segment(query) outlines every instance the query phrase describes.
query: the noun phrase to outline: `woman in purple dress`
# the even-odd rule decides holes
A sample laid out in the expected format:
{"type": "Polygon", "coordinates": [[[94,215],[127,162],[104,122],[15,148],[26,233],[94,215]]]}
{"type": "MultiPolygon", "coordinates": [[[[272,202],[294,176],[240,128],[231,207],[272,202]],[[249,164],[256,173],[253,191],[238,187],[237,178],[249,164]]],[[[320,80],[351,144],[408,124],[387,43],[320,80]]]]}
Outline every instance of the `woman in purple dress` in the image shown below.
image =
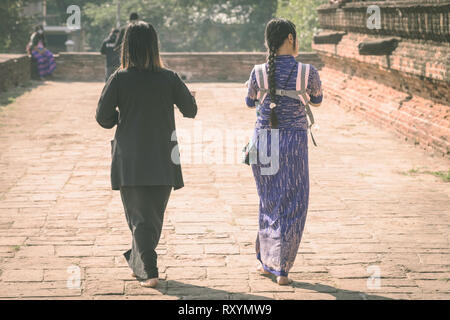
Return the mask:
{"type": "Polygon", "coordinates": [[[41,80],[45,80],[45,77],[51,76],[56,68],[56,63],[52,52],[46,48],[46,39],[44,34],[44,30],[42,26],[37,26],[35,31],[32,35],[29,43],[27,46],[27,52],[33,59],[34,64],[36,64],[37,72],[38,75],[41,80]]]}
{"type": "MultiPolygon", "coordinates": [[[[276,95],[275,89],[296,90],[298,64],[295,58],[298,54],[298,43],[295,26],[292,22],[282,19],[273,19],[267,24],[265,32],[266,45],[269,52],[268,61],[265,65],[268,77],[268,83],[269,91],[265,98],[257,107],[257,118],[254,137],[260,137],[261,132],[267,130],[267,152],[271,153],[269,140],[277,138],[273,129],[278,129],[278,156],[279,166],[277,171],[273,174],[265,174],[261,170],[268,166],[261,163],[259,156],[257,163],[251,165],[260,199],[259,210],[259,229],[256,241],[256,254],[260,264],[257,269],[263,274],[272,274],[276,276],[278,284],[285,285],[293,282],[288,277],[288,273],[295,261],[305,224],[308,206],[309,194],[308,139],[307,133],[308,123],[306,116],[305,106],[301,101],[290,97],[276,95]]],[[[310,66],[306,90],[310,100],[310,105],[318,107],[322,101],[322,93],[320,77],[316,69],[310,66]]],[[[258,89],[257,75],[254,67],[251,73],[248,83],[248,95],[245,100],[249,107],[255,107],[258,89]]],[[[259,153],[261,141],[256,145],[259,153]]]]}

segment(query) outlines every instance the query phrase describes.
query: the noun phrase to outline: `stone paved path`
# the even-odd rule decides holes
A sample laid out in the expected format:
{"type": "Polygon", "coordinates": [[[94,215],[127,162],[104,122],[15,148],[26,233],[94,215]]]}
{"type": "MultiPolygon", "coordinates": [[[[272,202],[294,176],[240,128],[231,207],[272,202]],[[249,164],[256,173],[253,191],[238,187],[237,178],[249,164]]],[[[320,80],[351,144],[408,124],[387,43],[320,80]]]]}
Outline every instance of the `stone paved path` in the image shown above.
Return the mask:
{"type": "Polygon", "coordinates": [[[158,289],[141,288],[131,276],[122,254],[129,247],[130,237],[118,191],[109,190],[110,143],[114,131],[101,129],[93,118],[102,83],[79,83],[47,82],[0,110],[0,298],[162,299],[406,299],[450,299],[450,261],[449,257],[450,185],[432,175],[420,173],[404,174],[412,169],[435,171],[449,169],[449,160],[435,158],[395,137],[392,133],[380,130],[329,102],[314,111],[320,129],[315,134],[319,147],[315,147],[309,139],[311,192],[306,229],[295,265],[291,273],[295,285],[282,287],[255,273],[254,243],[257,227],[258,199],[250,167],[225,159],[223,164],[200,160],[214,154],[213,141],[223,141],[229,157],[232,150],[226,142],[234,131],[242,141],[234,143],[239,152],[245,141],[241,131],[250,133],[255,114],[242,103],[245,90],[240,84],[190,84],[197,91],[199,114],[196,120],[178,118],[179,138],[185,158],[183,169],[186,187],[173,193],[168,206],[163,233],[158,250],[162,282],[158,289]],[[81,285],[72,280],[71,270],[80,271],[81,285]],[[381,275],[380,286],[369,276],[381,275]]]}

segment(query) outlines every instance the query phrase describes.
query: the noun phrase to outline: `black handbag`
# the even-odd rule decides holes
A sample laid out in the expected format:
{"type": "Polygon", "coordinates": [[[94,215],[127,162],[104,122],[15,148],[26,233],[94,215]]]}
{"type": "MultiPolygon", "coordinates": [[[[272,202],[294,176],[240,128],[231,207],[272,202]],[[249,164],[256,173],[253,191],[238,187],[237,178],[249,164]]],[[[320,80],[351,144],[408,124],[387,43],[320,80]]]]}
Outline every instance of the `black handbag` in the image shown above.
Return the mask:
{"type": "Polygon", "coordinates": [[[250,153],[253,152],[254,148],[254,145],[251,145],[251,141],[246,144],[242,151],[244,155],[243,157],[243,161],[241,161],[245,164],[250,165],[250,153]]]}

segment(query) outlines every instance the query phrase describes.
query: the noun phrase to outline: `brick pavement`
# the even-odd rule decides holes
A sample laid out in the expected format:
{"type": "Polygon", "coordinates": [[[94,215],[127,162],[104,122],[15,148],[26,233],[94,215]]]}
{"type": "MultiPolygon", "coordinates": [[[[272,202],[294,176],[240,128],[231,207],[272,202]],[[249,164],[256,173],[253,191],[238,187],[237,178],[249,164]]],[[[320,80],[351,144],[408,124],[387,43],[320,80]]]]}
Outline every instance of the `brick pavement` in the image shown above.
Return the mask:
{"type": "Polygon", "coordinates": [[[321,129],[315,132],[318,148],[309,140],[310,182],[310,203],[305,231],[296,262],[289,276],[296,282],[291,286],[280,286],[255,272],[254,242],[257,228],[258,199],[250,168],[227,158],[205,161],[200,159],[215,156],[213,141],[223,141],[229,157],[233,149],[229,148],[233,132],[243,140],[234,144],[239,152],[246,138],[238,132],[250,133],[255,114],[243,105],[245,90],[240,83],[197,83],[188,85],[197,92],[199,112],[196,120],[176,118],[184,160],[183,171],[186,187],[172,193],[166,214],[164,228],[158,251],[162,282],[157,289],[143,288],[132,278],[122,254],[130,245],[130,234],[125,219],[119,193],[109,189],[110,141],[114,131],[101,129],[93,118],[102,83],[46,82],[0,110],[0,298],[67,299],[426,299],[450,299],[450,252],[449,248],[450,186],[439,178],[421,171],[449,170],[449,160],[438,158],[402,141],[389,131],[383,131],[329,101],[313,111],[321,129]],[[71,277],[70,270],[80,271],[80,287],[71,277]],[[378,273],[381,277],[380,287],[369,277],[378,273]],[[205,134],[200,141],[195,132],[205,134]],[[419,168],[419,174],[408,171],[419,168]]]}

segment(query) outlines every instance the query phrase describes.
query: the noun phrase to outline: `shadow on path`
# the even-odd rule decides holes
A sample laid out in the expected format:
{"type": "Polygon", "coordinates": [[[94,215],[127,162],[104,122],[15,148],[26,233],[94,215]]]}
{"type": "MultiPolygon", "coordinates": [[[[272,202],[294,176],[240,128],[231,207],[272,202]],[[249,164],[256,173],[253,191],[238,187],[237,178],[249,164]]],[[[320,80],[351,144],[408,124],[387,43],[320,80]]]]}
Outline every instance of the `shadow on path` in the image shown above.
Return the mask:
{"type": "Polygon", "coordinates": [[[335,287],[318,283],[313,283],[315,284],[304,282],[295,281],[291,284],[296,288],[315,291],[319,293],[323,293],[328,294],[334,296],[338,300],[394,300],[394,299],[377,295],[370,294],[358,291],[339,289],[335,287]]]}
{"type": "Polygon", "coordinates": [[[251,294],[238,292],[231,292],[224,289],[224,290],[202,286],[189,284],[173,280],[168,280],[166,281],[160,280],[159,286],[154,289],[167,296],[174,296],[184,300],[254,300],[273,300],[271,298],[255,294],[251,294]]]}
{"type": "MultiPolygon", "coordinates": [[[[256,294],[237,292],[230,292],[225,289],[211,288],[203,286],[189,284],[173,280],[168,280],[166,281],[160,281],[159,285],[154,289],[167,296],[174,296],[180,299],[187,300],[273,300],[272,298],[265,296],[256,294]]],[[[297,288],[307,290],[306,292],[328,294],[335,297],[336,300],[395,300],[391,298],[375,295],[357,291],[339,289],[332,286],[316,283],[311,283],[294,281],[289,287],[297,288]]],[[[265,293],[284,293],[269,290],[265,293]]],[[[301,297],[302,293],[295,293],[301,297]]]]}

